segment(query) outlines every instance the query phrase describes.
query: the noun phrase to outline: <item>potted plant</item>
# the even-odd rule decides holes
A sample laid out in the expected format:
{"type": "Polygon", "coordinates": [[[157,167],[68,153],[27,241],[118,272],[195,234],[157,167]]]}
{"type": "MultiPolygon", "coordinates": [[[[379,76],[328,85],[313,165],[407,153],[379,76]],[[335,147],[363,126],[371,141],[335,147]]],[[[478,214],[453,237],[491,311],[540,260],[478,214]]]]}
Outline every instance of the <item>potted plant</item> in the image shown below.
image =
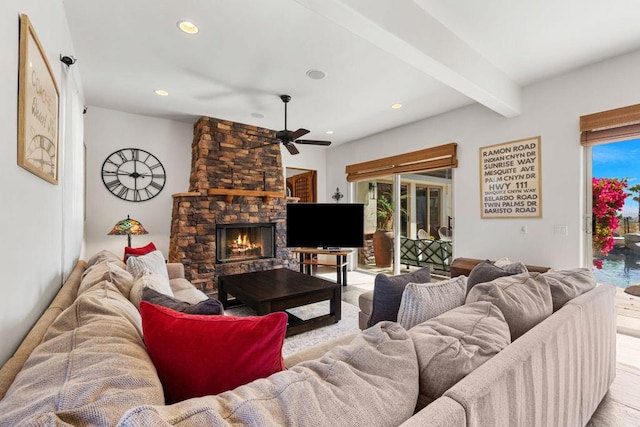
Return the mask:
{"type": "Polygon", "coordinates": [[[377,200],[377,229],[373,236],[374,255],[376,267],[390,267],[393,253],[393,220],[394,208],[391,195],[390,193],[381,193],[377,200]]]}

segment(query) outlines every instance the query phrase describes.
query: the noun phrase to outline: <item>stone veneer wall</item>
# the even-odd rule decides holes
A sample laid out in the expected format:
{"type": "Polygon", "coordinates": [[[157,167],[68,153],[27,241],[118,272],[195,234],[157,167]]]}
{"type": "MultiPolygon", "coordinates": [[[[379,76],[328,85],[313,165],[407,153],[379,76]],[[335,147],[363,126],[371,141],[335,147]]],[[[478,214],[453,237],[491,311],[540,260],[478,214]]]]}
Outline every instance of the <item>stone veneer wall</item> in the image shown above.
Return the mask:
{"type": "Polygon", "coordinates": [[[194,138],[192,144],[192,163],[189,192],[174,194],[169,254],[169,262],[181,262],[185,267],[186,278],[206,292],[217,291],[217,276],[233,274],[284,267],[293,269],[297,267],[295,259],[286,247],[286,209],[285,186],[279,143],[273,143],[274,131],[249,125],[206,117],[201,117],[194,126],[194,138]],[[244,261],[216,265],[216,224],[251,223],[268,223],[276,223],[276,258],[244,261]],[[270,192],[271,196],[257,195],[238,195],[244,191],[270,192]],[[211,189],[225,194],[209,195],[211,189]]]}

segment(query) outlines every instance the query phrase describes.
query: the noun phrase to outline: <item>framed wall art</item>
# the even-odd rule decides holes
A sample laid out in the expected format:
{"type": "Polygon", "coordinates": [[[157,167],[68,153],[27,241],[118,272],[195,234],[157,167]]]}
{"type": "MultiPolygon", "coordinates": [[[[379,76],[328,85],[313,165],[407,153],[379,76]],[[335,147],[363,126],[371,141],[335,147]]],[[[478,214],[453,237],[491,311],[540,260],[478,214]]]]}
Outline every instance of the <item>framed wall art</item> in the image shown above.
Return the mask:
{"type": "Polygon", "coordinates": [[[541,169],[540,149],[541,141],[539,136],[480,148],[480,162],[481,218],[522,218],[531,217],[538,218],[542,216],[541,169]]]}
{"type": "Polygon", "coordinates": [[[58,109],[59,95],[58,89],[53,72],[41,44],[27,15],[22,14],[20,20],[19,94],[18,99],[18,165],[24,168],[52,184],[58,184],[58,158],[59,148],[58,129],[59,113],[58,109]]]}

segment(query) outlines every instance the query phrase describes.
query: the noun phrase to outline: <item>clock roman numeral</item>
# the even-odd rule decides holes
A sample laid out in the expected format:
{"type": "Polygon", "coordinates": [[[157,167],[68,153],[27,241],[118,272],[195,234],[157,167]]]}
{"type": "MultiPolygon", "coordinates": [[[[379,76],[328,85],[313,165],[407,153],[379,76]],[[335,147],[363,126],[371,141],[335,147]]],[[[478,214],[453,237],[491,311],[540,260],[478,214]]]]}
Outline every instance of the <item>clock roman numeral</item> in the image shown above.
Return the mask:
{"type": "Polygon", "coordinates": [[[150,186],[151,186],[159,190],[161,190],[163,186],[154,181],[153,180],[150,184],[150,186]]]}
{"type": "Polygon", "coordinates": [[[129,191],[129,189],[128,188],[123,186],[121,190],[119,191],[117,195],[122,198],[126,199],[127,195],[129,191]]]}
{"type": "Polygon", "coordinates": [[[122,163],[127,162],[125,161],[129,161],[128,160],[123,151],[118,151],[116,154],[119,156],[122,161],[122,163]]]}
{"type": "Polygon", "coordinates": [[[113,191],[116,187],[117,188],[120,184],[119,180],[116,179],[116,180],[111,181],[107,183],[105,183],[108,188],[113,191]]]}
{"type": "Polygon", "coordinates": [[[133,194],[134,200],[135,201],[141,201],[142,199],[141,200],[140,190],[134,190],[133,194]]]}
{"type": "Polygon", "coordinates": [[[139,150],[137,149],[130,149],[131,153],[131,156],[132,160],[137,161],[139,161],[139,150]]]}

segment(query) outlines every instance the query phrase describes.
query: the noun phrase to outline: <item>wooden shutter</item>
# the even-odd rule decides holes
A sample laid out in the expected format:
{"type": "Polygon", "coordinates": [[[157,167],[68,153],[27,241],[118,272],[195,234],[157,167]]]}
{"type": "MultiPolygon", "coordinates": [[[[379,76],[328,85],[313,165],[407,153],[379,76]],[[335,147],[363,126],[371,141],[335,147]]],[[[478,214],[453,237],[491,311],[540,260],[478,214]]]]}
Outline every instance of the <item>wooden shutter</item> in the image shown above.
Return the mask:
{"type": "Polygon", "coordinates": [[[640,138],[640,104],[633,105],[583,116],[580,117],[581,145],[588,146],[611,142],[640,138]]]}
{"type": "Polygon", "coordinates": [[[346,166],[347,180],[349,182],[365,180],[391,175],[455,168],[458,164],[456,154],[457,146],[456,142],[408,153],[375,160],[346,166]]]}

